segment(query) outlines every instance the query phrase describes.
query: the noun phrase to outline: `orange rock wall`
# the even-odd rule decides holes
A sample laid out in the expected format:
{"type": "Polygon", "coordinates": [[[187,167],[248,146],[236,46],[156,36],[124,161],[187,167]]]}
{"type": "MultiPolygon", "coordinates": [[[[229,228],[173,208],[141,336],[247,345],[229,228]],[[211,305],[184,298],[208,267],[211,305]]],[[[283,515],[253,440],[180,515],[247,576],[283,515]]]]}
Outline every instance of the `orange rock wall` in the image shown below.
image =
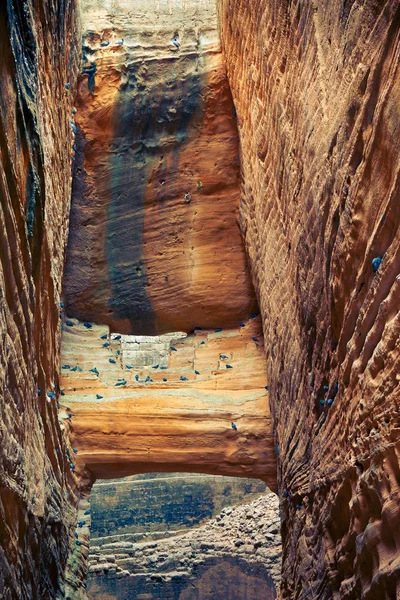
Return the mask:
{"type": "Polygon", "coordinates": [[[60,298],[71,189],[71,150],[73,135],[70,122],[72,106],[71,96],[77,75],[77,59],[76,44],[79,31],[74,2],[65,3],[57,0],[3,2],[0,14],[0,360],[0,597],[7,600],[49,599],[64,594],[66,576],[65,571],[70,544],[74,548],[73,531],[76,501],[75,486],[63,457],[65,446],[54,403],[46,395],[47,391],[58,393],[59,376],[60,298]]]}
{"type": "Polygon", "coordinates": [[[62,344],[62,387],[65,394],[61,400],[59,418],[70,433],[71,442],[76,451],[75,462],[79,476],[89,471],[89,479],[108,478],[155,471],[175,471],[256,477],[264,480],[272,489],[276,489],[276,460],[266,386],[265,358],[259,316],[232,330],[215,331],[198,331],[173,345],[166,368],[140,369],[124,364],[120,340],[104,342],[105,327],[94,326],[89,331],[80,323],[73,321],[64,330],[62,344]]]}
{"type": "Polygon", "coordinates": [[[399,56],[400,5],[398,1],[313,1],[259,0],[251,4],[246,0],[219,0],[219,15],[223,49],[238,120],[242,174],[241,220],[264,324],[271,406],[279,453],[279,485],[281,498],[283,545],[283,599],[394,599],[400,596],[399,407],[399,267],[399,166],[400,89],[399,56]],[[375,273],[372,260],[380,256],[384,260],[375,273]]]}
{"type": "Polygon", "coordinates": [[[119,2],[117,10],[109,12],[105,2],[87,2],[82,2],[84,38],[82,70],[76,102],[78,127],[71,222],[65,281],[66,304],[69,316],[109,325],[112,331],[134,334],[192,330],[196,326],[210,327],[231,326],[254,312],[255,298],[238,223],[240,183],[236,119],[218,40],[215,2],[194,0],[162,3],[155,1],[119,2]],[[176,38],[179,47],[171,42],[176,38]]]}

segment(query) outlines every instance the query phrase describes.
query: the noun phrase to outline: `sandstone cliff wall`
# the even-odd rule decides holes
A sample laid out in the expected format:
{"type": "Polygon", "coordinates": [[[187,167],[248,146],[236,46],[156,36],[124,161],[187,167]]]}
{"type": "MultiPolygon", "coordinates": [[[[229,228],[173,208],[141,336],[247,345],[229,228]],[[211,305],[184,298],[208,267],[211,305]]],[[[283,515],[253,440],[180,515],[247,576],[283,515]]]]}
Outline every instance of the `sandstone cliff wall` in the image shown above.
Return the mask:
{"type": "Polygon", "coordinates": [[[71,525],[75,518],[74,485],[66,466],[62,428],[58,425],[55,403],[47,396],[47,392],[58,394],[60,353],[60,299],[71,189],[72,98],[77,72],[77,47],[79,30],[74,1],[48,0],[18,2],[2,2],[0,13],[0,378],[0,597],[7,600],[48,599],[63,593],[65,569],[72,536],[71,525]]]}
{"type": "Polygon", "coordinates": [[[223,48],[238,121],[243,185],[241,211],[242,226],[264,323],[271,405],[279,454],[279,484],[282,502],[283,564],[283,598],[394,599],[400,595],[399,559],[400,521],[399,482],[399,240],[399,167],[400,85],[399,62],[400,5],[398,1],[355,0],[351,1],[220,0],[220,22],[223,48]]]}
{"type": "Polygon", "coordinates": [[[124,362],[124,338],[108,335],[108,327],[89,324],[89,328],[75,320],[66,320],[62,341],[62,380],[63,395],[59,403],[59,418],[69,433],[72,445],[77,452],[74,461],[78,474],[82,475],[88,470],[90,478],[112,478],[153,471],[180,471],[262,478],[272,489],[276,489],[276,459],[269,411],[265,361],[260,316],[256,316],[234,329],[200,330],[170,345],[167,366],[156,364],[146,368],[124,362]]]}
{"type": "Polygon", "coordinates": [[[82,0],[84,40],[82,69],[76,102],[78,127],[71,222],[65,282],[66,303],[69,316],[109,325],[112,331],[133,334],[192,330],[197,326],[210,327],[232,326],[255,311],[255,298],[238,223],[240,184],[236,120],[218,39],[215,0],[117,2],[113,9],[108,2],[82,0]]]}

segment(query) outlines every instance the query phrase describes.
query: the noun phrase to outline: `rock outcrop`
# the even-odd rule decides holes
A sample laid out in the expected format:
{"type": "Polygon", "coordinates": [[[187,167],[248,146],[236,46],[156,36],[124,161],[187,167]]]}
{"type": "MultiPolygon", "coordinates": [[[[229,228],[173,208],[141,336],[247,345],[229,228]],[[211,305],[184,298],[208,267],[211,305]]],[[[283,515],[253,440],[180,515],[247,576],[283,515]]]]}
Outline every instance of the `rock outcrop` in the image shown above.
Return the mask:
{"type": "Polygon", "coordinates": [[[75,486],[63,458],[65,443],[55,407],[47,393],[58,395],[60,359],[60,301],[71,192],[72,98],[78,70],[79,52],[76,47],[79,37],[75,3],[55,0],[27,1],[10,0],[1,4],[0,13],[0,340],[0,597],[5,600],[16,600],[54,598],[65,591],[65,571],[68,554],[73,545],[72,537],[76,505],[75,486]]]}
{"type": "Polygon", "coordinates": [[[89,599],[103,598],[115,599],[123,597],[155,599],[166,598],[173,600],[198,600],[222,598],[229,600],[273,600],[276,596],[276,588],[280,579],[281,547],[279,529],[280,525],[278,501],[274,494],[267,494],[249,504],[233,508],[227,508],[214,520],[210,520],[207,524],[188,533],[167,539],[150,542],[134,543],[127,538],[113,543],[105,542],[91,548],[89,557],[90,567],[88,590],[89,599]]]}
{"type": "Polygon", "coordinates": [[[242,226],[263,317],[271,407],[279,452],[279,484],[282,501],[283,565],[282,598],[393,599],[400,596],[399,397],[399,288],[400,248],[399,174],[400,80],[399,65],[400,5],[397,0],[309,1],[261,0],[249,6],[248,0],[221,0],[219,4],[223,48],[238,121],[243,187],[241,211],[242,226]]]}
{"type": "Polygon", "coordinates": [[[215,1],[187,0],[183,3],[139,0],[134,5],[119,3],[118,9],[109,10],[106,3],[83,0],[84,60],[76,103],[78,128],[70,231],[65,282],[66,305],[70,316],[109,325],[112,331],[134,334],[192,330],[197,326],[209,327],[232,326],[255,311],[255,298],[238,223],[240,180],[236,119],[221,53],[217,30],[215,1]]]}
{"type": "Polygon", "coordinates": [[[150,473],[116,480],[100,481],[96,482],[91,491],[91,545],[98,545],[99,540],[105,543],[106,538],[109,542],[119,541],[128,538],[134,541],[146,541],[174,535],[204,524],[211,518],[215,518],[224,508],[249,503],[266,493],[266,485],[262,480],[200,474],[168,473],[150,473]]]}
{"type": "Polygon", "coordinates": [[[201,330],[174,343],[169,350],[168,366],[163,368],[156,364],[146,369],[125,363],[123,346],[124,342],[120,335],[108,337],[108,328],[67,319],[62,340],[62,385],[64,395],[60,402],[59,418],[68,430],[76,455],[74,463],[79,474],[89,471],[90,478],[112,478],[153,471],[185,471],[262,478],[272,490],[276,488],[276,458],[267,398],[265,364],[260,316],[255,316],[235,329],[201,330]]]}

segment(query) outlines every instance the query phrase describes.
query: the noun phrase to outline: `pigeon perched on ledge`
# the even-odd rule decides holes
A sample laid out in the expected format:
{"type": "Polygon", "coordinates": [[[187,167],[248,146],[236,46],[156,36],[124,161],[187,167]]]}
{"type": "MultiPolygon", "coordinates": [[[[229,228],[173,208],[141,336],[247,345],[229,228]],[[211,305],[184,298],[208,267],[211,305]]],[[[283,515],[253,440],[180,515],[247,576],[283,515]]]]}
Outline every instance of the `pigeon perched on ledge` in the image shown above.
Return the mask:
{"type": "Polygon", "coordinates": [[[235,423],[233,421],[231,424],[232,429],[236,431],[237,431],[237,427],[235,423]]]}

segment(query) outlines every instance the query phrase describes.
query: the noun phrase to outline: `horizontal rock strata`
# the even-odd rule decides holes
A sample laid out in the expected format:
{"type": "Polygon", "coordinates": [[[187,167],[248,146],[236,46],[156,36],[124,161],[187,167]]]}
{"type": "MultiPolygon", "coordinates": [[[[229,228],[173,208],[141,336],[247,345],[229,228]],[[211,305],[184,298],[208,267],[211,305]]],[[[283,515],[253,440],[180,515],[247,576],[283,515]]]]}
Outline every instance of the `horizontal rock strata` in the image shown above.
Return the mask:
{"type": "Polygon", "coordinates": [[[393,599],[400,595],[399,558],[400,522],[399,471],[399,299],[400,243],[399,178],[400,167],[399,138],[400,116],[399,29],[400,3],[396,0],[302,1],[261,0],[251,5],[245,0],[223,0],[219,1],[222,42],[238,120],[243,184],[242,225],[263,316],[271,403],[279,455],[279,484],[282,501],[283,531],[283,599],[393,599]]]}
{"type": "Polygon", "coordinates": [[[88,324],[90,328],[74,320],[66,320],[62,346],[62,380],[63,396],[58,416],[71,436],[72,444],[76,449],[76,465],[80,474],[87,468],[94,478],[111,478],[150,471],[186,471],[262,478],[273,489],[276,484],[276,460],[266,391],[265,360],[259,317],[254,317],[234,330],[198,331],[170,346],[168,367],[161,369],[160,364],[144,370],[124,363],[119,336],[108,336],[107,328],[88,324]]]}
{"type": "Polygon", "coordinates": [[[215,518],[225,507],[247,503],[260,496],[266,489],[265,483],[256,479],[252,479],[196,474],[168,473],[151,473],[117,480],[103,481],[96,482],[91,491],[91,544],[97,545],[96,538],[103,540],[114,541],[128,537],[133,540],[154,539],[166,536],[167,532],[171,534],[204,524],[209,518],[215,518]]]}
{"type": "Polygon", "coordinates": [[[90,547],[88,598],[119,598],[123,595],[152,599],[167,598],[186,600],[221,597],[233,600],[257,600],[261,598],[268,600],[276,598],[276,587],[279,583],[281,554],[279,527],[278,501],[274,494],[267,494],[247,505],[224,509],[216,519],[188,533],[169,539],[140,543],[120,541],[90,547]]]}

